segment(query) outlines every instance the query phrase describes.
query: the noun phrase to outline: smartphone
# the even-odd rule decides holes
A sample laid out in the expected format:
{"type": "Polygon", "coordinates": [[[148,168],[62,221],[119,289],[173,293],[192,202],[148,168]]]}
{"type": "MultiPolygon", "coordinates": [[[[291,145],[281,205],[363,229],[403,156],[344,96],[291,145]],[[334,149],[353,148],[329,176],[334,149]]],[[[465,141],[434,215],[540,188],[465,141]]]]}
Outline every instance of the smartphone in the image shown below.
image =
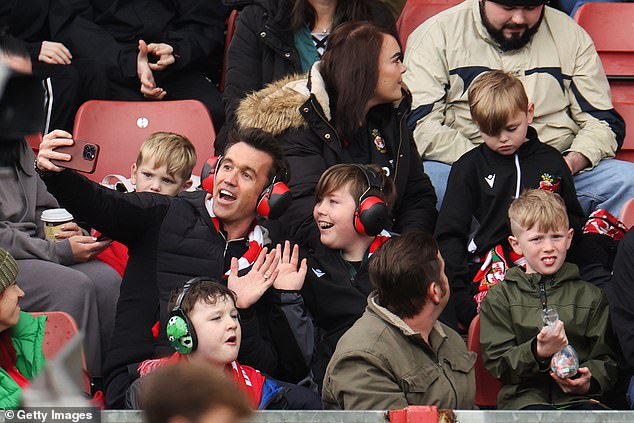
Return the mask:
{"type": "Polygon", "coordinates": [[[94,173],[97,163],[100,148],[99,145],[79,140],[74,140],[74,144],[70,146],[65,146],[54,149],[57,152],[68,154],[71,156],[70,161],[55,160],[51,160],[52,163],[60,167],[71,169],[82,172],[89,173],[94,173]]]}

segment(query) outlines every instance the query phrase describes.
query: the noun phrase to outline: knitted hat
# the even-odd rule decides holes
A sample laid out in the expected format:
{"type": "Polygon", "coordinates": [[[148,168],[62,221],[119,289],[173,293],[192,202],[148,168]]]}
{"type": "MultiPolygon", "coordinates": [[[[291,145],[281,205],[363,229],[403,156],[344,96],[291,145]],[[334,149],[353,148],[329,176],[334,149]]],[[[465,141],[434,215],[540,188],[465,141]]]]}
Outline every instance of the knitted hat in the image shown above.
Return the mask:
{"type": "Polygon", "coordinates": [[[490,0],[490,1],[507,6],[538,6],[543,4],[547,4],[550,0],[490,0]]]}
{"type": "Polygon", "coordinates": [[[18,269],[17,264],[14,258],[5,250],[0,248],[0,292],[1,294],[4,290],[15,282],[18,274],[18,269]]]}

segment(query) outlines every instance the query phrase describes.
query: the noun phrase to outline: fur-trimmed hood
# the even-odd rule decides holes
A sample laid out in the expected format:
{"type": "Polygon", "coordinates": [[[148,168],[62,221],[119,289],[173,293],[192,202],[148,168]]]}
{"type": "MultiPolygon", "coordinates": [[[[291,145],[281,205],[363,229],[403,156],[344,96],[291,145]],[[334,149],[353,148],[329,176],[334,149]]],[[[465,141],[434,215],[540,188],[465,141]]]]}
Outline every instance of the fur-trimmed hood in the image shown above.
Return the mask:
{"type": "MultiPolygon", "coordinates": [[[[309,73],[289,76],[267,85],[261,90],[247,95],[238,107],[236,114],[236,120],[239,127],[252,127],[261,129],[277,136],[290,129],[296,129],[309,126],[299,110],[309,99],[313,95],[320,107],[324,117],[330,122],[332,119],[329,96],[326,89],[325,82],[320,72],[320,62],[315,62],[309,73]]],[[[410,97],[409,91],[405,88],[404,95],[406,101],[400,100],[394,103],[394,107],[405,106],[409,111],[410,97]]]]}
{"type": "Polygon", "coordinates": [[[292,75],[269,84],[261,90],[247,95],[237,108],[236,121],[240,127],[252,127],[262,129],[276,136],[281,134],[287,130],[308,126],[299,109],[313,94],[321,107],[327,119],[331,121],[330,102],[324,81],[319,71],[319,61],[312,66],[309,74],[292,75]],[[307,89],[310,77],[311,90],[307,89]]]}

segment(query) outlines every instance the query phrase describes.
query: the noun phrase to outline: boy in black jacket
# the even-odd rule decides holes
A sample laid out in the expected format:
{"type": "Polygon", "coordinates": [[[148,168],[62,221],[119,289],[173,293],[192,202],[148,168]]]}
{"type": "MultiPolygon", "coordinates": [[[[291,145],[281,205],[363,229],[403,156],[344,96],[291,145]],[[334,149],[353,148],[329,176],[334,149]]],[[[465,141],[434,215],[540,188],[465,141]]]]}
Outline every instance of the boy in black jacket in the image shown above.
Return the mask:
{"type": "Polygon", "coordinates": [[[446,272],[450,282],[456,316],[445,313],[444,319],[450,324],[458,322],[458,327],[467,328],[489,286],[503,280],[506,269],[522,262],[522,258],[512,253],[506,238],[511,235],[506,216],[509,205],[524,189],[539,188],[559,193],[565,202],[571,226],[578,234],[586,218],[577,199],[571,172],[561,154],[551,146],[541,143],[535,130],[531,126],[535,106],[529,102],[524,87],[519,79],[502,71],[495,70],[484,74],[473,83],[469,90],[469,100],[472,117],[478,126],[484,143],[463,155],[452,167],[435,234],[446,263],[446,272]]]}
{"type": "MultiPolygon", "coordinates": [[[[315,189],[316,202],[313,211],[313,217],[320,234],[320,243],[317,248],[308,250],[308,269],[305,279],[298,285],[281,286],[277,280],[273,287],[282,290],[301,290],[304,302],[319,329],[319,339],[311,367],[315,381],[321,386],[325,371],[339,339],[362,315],[367,305],[367,297],[374,288],[370,282],[368,272],[368,259],[391,235],[384,229],[390,208],[394,203],[396,194],[393,182],[380,167],[373,165],[339,164],[327,169],[322,175],[315,189]]],[[[277,253],[286,262],[279,245],[277,253]]],[[[290,252],[290,245],[287,240],[285,250],[290,252]]],[[[290,263],[296,267],[298,263],[290,263]]]]}

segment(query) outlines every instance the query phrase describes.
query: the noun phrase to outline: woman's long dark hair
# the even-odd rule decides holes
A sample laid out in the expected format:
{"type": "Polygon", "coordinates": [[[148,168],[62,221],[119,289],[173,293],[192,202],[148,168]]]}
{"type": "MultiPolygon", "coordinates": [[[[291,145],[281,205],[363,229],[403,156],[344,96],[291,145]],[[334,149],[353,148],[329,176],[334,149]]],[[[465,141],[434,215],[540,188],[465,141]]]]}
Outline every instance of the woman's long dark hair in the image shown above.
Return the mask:
{"type": "Polygon", "coordinates": [[[348,22],[338,26],[329,37],[328,48],[322,57],[320,71],[331,99],[336,105],[334,118],[335,128],[344,144],[353,139],[353,134],[365,121],[367,104],[374,94],[378,79],[378,62],[385,35],[394,37],[398,41],[397,36],[390,30],[369,22],[348,22]]]}
{"type": "MultiPolygon", "coordinates": [[[[367,0],[338,0],[334,20],[332,24],[333,28],[341,23],[351,21],[364,21],[372,19],[371,10],[367,0]]],[[[291,25],[292,29],[297,29],[307,23],[311,29],[314,24],[316,12],[308,0],[292,0],[291,17],[291,25]]],[[[375,2],[380,0],[371,0],[375,2]]]]}

